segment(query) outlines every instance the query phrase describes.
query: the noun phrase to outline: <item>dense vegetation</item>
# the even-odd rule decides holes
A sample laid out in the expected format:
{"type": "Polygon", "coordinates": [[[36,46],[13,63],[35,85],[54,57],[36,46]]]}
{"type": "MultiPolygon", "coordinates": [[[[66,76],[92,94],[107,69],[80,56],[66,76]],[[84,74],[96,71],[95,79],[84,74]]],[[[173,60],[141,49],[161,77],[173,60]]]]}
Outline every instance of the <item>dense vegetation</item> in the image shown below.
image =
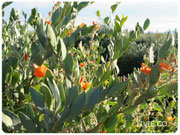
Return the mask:
{"type": "MultiPolygon", "coordinates": [[[[178,77],[177,79],[178,67],[178,63],[177,51],[178,47],[177,36],[177,32],[164,34],[143,34],[150,24],[150,20],[147,18],[141,27],[138,22],[135,29],[130,31],[124,31],[122,28],[128,17],[123,15],[121,16],[116,15],[115,18],[107,17],[101,19],[101,13],[98,9],[97,16],[104,22],[92,22],[92,25],[88,26],[83,22],[78,26],[73,26],[79,11],[94,2],[57,2],[46,19],[42,18],[37,8],[32,9],[29,19],[26,13],[22,12],[25,19],[25,23],[21,23],[20,13],[12,8],[11,11],[9,21],[2,19],[2,128],[4,132],[11,133],[86,133],[94,132],[97,133],[140,133],[144,132],[149,133],[155,132],[162,133],[176,132],[178,120],[177,115],[177,99],[178,101],[177,89],[178,77]],[[30,25],[34,31],[29,31],[30,25]]],[[[4,8],[8,8],[8,6],[12,2],[5,2],[2,6],[2,11],[4,17],[5,15],[4,8]]],[[[111,13],[112,15],[120,3],[117,3],[111,6],[111,13]]]]}

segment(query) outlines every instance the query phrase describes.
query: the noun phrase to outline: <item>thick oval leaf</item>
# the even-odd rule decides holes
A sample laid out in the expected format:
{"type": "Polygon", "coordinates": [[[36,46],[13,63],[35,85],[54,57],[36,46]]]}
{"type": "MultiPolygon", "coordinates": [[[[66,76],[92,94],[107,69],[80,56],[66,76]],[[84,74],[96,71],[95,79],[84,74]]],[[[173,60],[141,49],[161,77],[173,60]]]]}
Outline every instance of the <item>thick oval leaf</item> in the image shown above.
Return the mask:
{"type": "Polygon", "coordinates": [[[60,109],[61,103],[60,95],[59,90],[54,80],[52,80],[53,84],[50,82],[48,78],[47,77],[48,84],[52,93],[55,98],[55,110],[56,112],[60,109]]]}
{"type": "Polygon", "coordinates": [[[101,15],[100,11],[98,9],[97,11],[97,16],[100,17],[101,15]]]}
{"type": "Polygon", "coordinates": [[[49,109],[51,110],[52,106],[52,97],[53,99],[52,94],[50,90],[46,84],[42,83],[41,82],[41,86],[39,91],[44,95],[45,101],[49,109]]]}
{"type": "Polygon", "coordinates": [[[63,86],[61,82],[59,82],[58,85],[60,95],[61,101],[61,106],[60,111],[61,113],[64,109],[66,104],[66,98],[63,86]]]}
{"type": "Polygon", "coordinates": [[[150,23],[150,20],[147,18],[144,23],[143,28],[145,31],[147,29],[150,23]]]}
{"type": "Polygon", "coordinates": [[[47,37],[49,40],[50,45],[55,48],[56,48],[56,37],[54,32],[51,26],[49,25],[47,25],[46,29],[47,37]]]}
{"type": "Polygon", "coordinates": [[[170,38],[171,39],[167,40],[165,44],[160,48],[159,53],[159,59],[161,59],[165,57],[169,51],[170,47],[172,44],[172,39],[170,38]]]}
{"type": "Polygon", "coordinates": [[[159,67],[159,63],[157,62],[152,68],[150,73],[149,76],[149,83],[152,85],[156,84],[158,82],[160,75],[159,67]]]}
{"type": "Polygon", "coordinates": [[[66,57],[63,63],[65,71],[69,76],[72,72],[73,64],[73,62],[72,55],[69,53],[66,57]]]}
{"type": "Polygon", "coordinates": [[[169,94],[173,93],[173,92],[178,90],[178,85],[179,84],[176,83],[172,84],[166,85],[160,88],[159,89],[160,94],[165,95],[165,94],[169,94]]]}
{"type": "Polygon", "coordinates": [[[57,10],[56,9],[54,13],[53,11],[52,18],[52,26],[55,27],[61,22],[63,22],[59,20],[61,20],[61,15],[62,9],[60,6],[57,10]]]}
{"type": "Polygon", "coordinates": [[[22,124],[26,130],[30,133],[34,133],[38,131],[37,130],[34,124],[30,118],[26,115],[20,112],[18,114],[22,124]]]}
{"type": "Polygon", "coordinates": [[[14,86],[19,80],[19,74],[16,70],[16,73],[15,71],[12,78],[11,85],[14,86]]]}
{"type": "Polygon", "coordinates": [[[36,119],[35,118],[35,115],[33,110],[30,104],[27,104],[26,107],[26,113],[28,117],[32,120],[36,119]]]}
{"type": "Polygon", "coordinates": [[[86,99],[86,95],[84,91],[83,93],[76,97],[76,98],[72,104],[71,109],[71,117],[74,117],[80,114],[85,104],[86,99]]]}
{"type": "Polygon", "coordinates": [[[117,120],[117,114],[114,114],[114,115],[108,118],[103,124],[107,132],[110,133],[115,129],[115,127],[117,120]]]}
{"type": "Polygon", "coordinates": [[[124,81],[114,85],[108,90],[108,97],[112,96],[114,94],[118,96],[121,92],[123,92],[126,87],[127,87],[129,80],[125,81],[124,81]]]}
{"type": "Polygon", "coordinates": [[[42,46],[45,48],[47,47],[47,36],[45,32],[46,28],[46,25],[43,24],[43,19],[39,18],[37,20],[37,28],[36,33],[37,31],[38,38],[42,46]]]}
{"type": "Polygon", "coordinates": [[[66,47],[63,40],[60,38],[58,44],[59,47],[57,51],[60,52],[61,56],[61,60],[63,61],[66,57],[67,51],[66,52],[66,47]]]}
{"type": "Polygon", "coordinates": [[[11,118],[7,115],[3,113],[2,114],[2,122],[8,127],[14,126],[13,125],[13,123],[11,118]]]}
{"type": "Polygon", "coordinates": [[[17,115],[12,112],[6,109],[3,109],[3,113],[11,118],[14,128],[16,129],[20,128],[21,124],[20,126],[21,122],[17,116],[15,116],[17,115]]]}
{"type": "Polygon", "coordinates": [[[86,95],[86,100],[85,107],[89,109],[90,110],[92,110],[94,106],[98,103],[100,96],[102,88],[103,87],[98,87],[97,89],[93,89],[89,90],[87,94],[86,95]]]}
{"type": "Polygon", "coordinates": [[[38,107],[42,110],[44,107],[44,101],[45,103],[44,98],[43,94],[42,94],[33,88],[31,86],[30,91],[30,93],[33,101],[36,106],[37,107],[38,107]]]}
{"type": "Polygon", "coordinates": [[[101,79],[101,82],[106,81],[109,77],[110,76],[112,71],[110,70],[104,74],[101,79]]]}

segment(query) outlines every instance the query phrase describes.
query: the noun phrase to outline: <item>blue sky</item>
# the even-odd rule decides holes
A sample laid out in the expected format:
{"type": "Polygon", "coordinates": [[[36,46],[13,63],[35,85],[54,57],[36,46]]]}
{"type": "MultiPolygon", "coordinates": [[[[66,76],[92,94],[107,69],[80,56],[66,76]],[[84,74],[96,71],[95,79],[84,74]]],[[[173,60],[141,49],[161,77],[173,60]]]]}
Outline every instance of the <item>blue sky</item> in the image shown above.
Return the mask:
{"type": "MultiPolygon", "coordinates": [[[[157,31],[162,32],[170,30],[173,30],[178,27],[178,6],[177,2],[171,0],[167,1],[156,1],[152,0],[144,1],[137,0],[131,1],[127,0],[125,1],[123,0],[117,9],[114,13],[116,16],[116,14],[120,16],[123,14],[128,17],[128,19],[124,27],[124,28],[129,29],[134,29],[135,26],[138,21],[142,26],[145,19],[149,18],[151,22],[150,26],[147,31],[151,31],[155,32],[157,31]]],[[[84,22],[89,25],[92,24],[92,21],[96,21],[98,22],[100,21],[96,15],[96,10],[100,10],[102,18],[105,17],[110,14],[110,5],[111,5],[116,2],[110,1],[105,1],[107,2],[100,1],[96,1],[95,3],[81,10],[76,20],[75,24],[77,25],[83,22],[84,22]]],[[[32,8],[37,7],[39,11],[44,18],[47,17],[49,11],[51,11],[53,6],[53,2],[28,2],[22,1],[24,2],[15,2],[6,8],[5,9],[5,15],[4,17],[7,21],[9,18],[10,11],[12,7],[20,10],[20,12],[24,11],[28,16],[29,17],[32,8]]],[[[21,19],[23,20],[23,18],[21,15],[21,19]]]]}

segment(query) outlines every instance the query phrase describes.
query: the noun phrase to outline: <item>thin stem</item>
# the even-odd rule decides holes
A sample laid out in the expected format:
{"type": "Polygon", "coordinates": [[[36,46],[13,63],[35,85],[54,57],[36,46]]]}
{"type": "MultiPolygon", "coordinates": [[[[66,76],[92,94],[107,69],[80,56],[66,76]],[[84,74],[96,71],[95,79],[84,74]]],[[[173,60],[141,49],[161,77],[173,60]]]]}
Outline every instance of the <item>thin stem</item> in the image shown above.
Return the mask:
{"type": "Polygon", "coordinates": [[[81,113],[80,116],[82,121],[82,125],[84,129],[84,132],[88,131],[87,130],[85,122],[81,113]]]}
{"type": "Polygon", "coordinates": [[[90,133],[97,129],[97,128],[103,124],[99,123],[95,126],[95,127],[87,131],[86,133],[90,133]]]}

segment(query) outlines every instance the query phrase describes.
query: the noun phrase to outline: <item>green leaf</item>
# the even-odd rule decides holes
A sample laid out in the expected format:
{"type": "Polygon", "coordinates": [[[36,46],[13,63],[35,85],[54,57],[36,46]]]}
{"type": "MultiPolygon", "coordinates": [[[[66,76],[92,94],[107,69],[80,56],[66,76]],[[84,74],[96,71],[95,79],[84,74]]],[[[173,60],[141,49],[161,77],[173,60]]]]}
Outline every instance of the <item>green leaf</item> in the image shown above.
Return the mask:
{"type": "Polygon", "coordinates": [[[107,132],[110,133],[114,130],[116,125],[117,119],[117,114],[114,114],[114,115],[108,118],[103,124],[107,132]]]}
{"type": "Polygon", "coordinates": [[[143,28],[145,31],[147,29],[150,23],[150,22],[149,18],[147,18],[144,23],[143,28]]]}
{"type": "Polygon", "coordinates": [[[119,4],[119,3],[112,5],[111,8],[113,14],[114,12],[119,4]]]}
{"type": "Polygon", "coordinates": [[[110,76],[112,71],[110,70],[104,74],[101,79],[101,82],[106,81],[109,77],[110,76]]]}
{"type": "Polygon", "coordinates": [[[137,107],[132,105],[128,107],[123,110],[122,113],[127,114],[131,114],[136,108],[137,107]]]}
{"type": "Polygon", "coordinates": [[[178,90],[178,84],[176,83],[172,84],[169,84],[164,86],[160,88],[159,89],[160,94],[164,95],[169,93],[169,94],[173,93],[173,92],[178,90]]]}
{"type": "Polygon", "coordinates": [[[164,45],[160,48],[159,53],[159,59],[161,59],[165,57],[169,51],[170,47],[172,44],[172,40],[170,37],[170,39],[166,41],[164,45]]]}
{"type": "Polygon", "coordinates": [[[45,32],[45,31],[47,28],[46,29],[47,26],[43,24],[43,19],[39,18],[37,20],[37,28],[36,33],[37,31],[38,38],[42,46],[45,48],[47,47],[47,36],[45,32]]]}
{"type": "Polygon", "coordinates": [[[115,18],[115,20],[121,22],[121,21],[118,15],[116,15],[115,18]]]}
{"type": "Polygon", "coordinates": [[[92,110],[94,106],[98,103],[102,88],[103,87],[99,87],[96,89],[91,89],[91,91],[89,90],[86,96],[86,100],[85,107],[86,107],[90,110],[92,110]]]}
{"type": "Polygon", "coordinates": [[[62,22],[62,8],[60,7],[54,11],[52,15],[52,25],[54,28],[59,24],[62,22]]]}
{"type": "Polygon", "coordinates": [[[163,112],[163,110],[159,105],[158,103],[154,102],[154,110],[161,112],[163,112]]]}
{"type": "Polygon", "coordinates": [[[7,127],[11,127],[13,124],[12,119],[7,115],[3,113],[2,114],[2,121],[7,127]]]}
{"type": "Polygon", "coordinates": [[[63,40],[60,38],[58,43],[59,47],[60,48],[56,51],[60,52],[61,56],[61,60],[63,61],[66,57],[67,51],[66,52],[66,47],[63,40]]]}
{"type": "Polygon", "coordinates": [[[96,72],[96,76],[99,78],[102,76],[103,72],[103,67],[101,65],[96,72]]]}
{"type": "Polygon", "coordinates": [[[63,86],[61,82],[59,82],[58,85],[60,95],[61,101],[62,102],[61,105],[60,111],[61,113],[64,109],[66,104],[66,98],[63,86]]]}
{"type": "Polygon", "coordinates": [[[39,92],[33,88],[31,87],[30,89],[30,93],[33,101],[36,106],[37,107],[38,107],[42,110],[44,108],[44,104],[45,100],[44,102],[44,96],[39,92]]]}
{"type": "Polygon", "coordinates": [[[100,122],[101,122],[101,120],[107,116],[107,112],[105,108],[105,106],[104,108],[102,104],[99,104],[99,108],[97,114],[96,113],[97,121],[100,122]]]}
{"type": "Polygon", "coordinates": [[[21,125],[21,123],[20,119],[16,116],[17,115],[12,112],[6,109],[3,109],[3,113],[9,117],[11,118],[12,122],[13,125],[15,129],[19,129],[21,125]]]}
{"type": "Polygon", "coordinates": [[[71,111],[71,117],[74,117],[80,114],[85,104],[86,99],[86,95],[84,91],[82,94],[78,95],[72,104],[71,111]]]}
{"type": "Polygon", "coordinates": [[[109,89],[108,93],[108,97],[112,96],[113,94],[117,96],[118,95],[124,91],[127,86],[129,82],[129,80],[125,81],[124,81],[114,85],[109,89]]]}
{"type": "Polygon", "coordinates": [[[12,3],[14,2],[4,2],[2,6],[2,10],[3,9],[8,6],[12,3]]]}
{"type": "Polygon", "coordinates": [[[152,68],[150,73],[149,76],[149,83],[152,85],[156,84],[158,82],[160,75],[159,67],[159,63],[157,62],[152,68]]]}
{"type": "Polygon", "coordinates": [[[56,112],[60,109],[61,103],[60,95],[59,90],[54,80],[52,80],[53,84],[50,82],[48,78],[47,77],[47,81],[51,91],[54,97],[56,102],[55,103],[55,112],[56,112]]]}
{"type": "Polygon", "coordinates": [[[11,55],[8,59],[9,66],[10,64],[14,70],[15,68],[16,70],[18,63],[18,59],[16,57],[12,56],[11,55]]]}
{"type": "Polygon", "coordinates": [[[18,114],[22,124],[26,130],[30,133],[34,133],[38,131],[37,130],[34,124],[30,118],[26,115],[21,112],[18,113],[18,114]]]}
{"type": "Polygon", "coordinates": [[[30,104],[27,104],[26,107],[26,113],[28,117],[32,120],[36,119],[35,118],[35,115],[33,110],[30,104]]]}
{"type": "Polygon", "coordinates": [[[57,43],[56,42],[56,37],[54,32],[51,26],[49,25],[47,25],[46,30],[47,36],[49,40],[50,45],[54,48],[55,48],[57,43]]]}
{"type": "Polygon", "coordinates": [[[98,9],[97,11],[97,16],[100,17],[101,15],[100,11],[98,9]]]}
{"type": "Polygon", "coordinates": [[[117,113],[118,109],[120,108],[117,102],[116,104],[111,107],[108,113],[109,116],[113,116],[112,115],[117,113]]]}
{"type": "Polygon", "coordinates": [[[88,6],[89,2],[80,2],[78,5],[78,12],[87,6],[88,6]]]}
{"type": "Polygon", "coordinates": [[[121,27],[119,23],[120,22],[115,21],[115,26],[114,27],[115,31],[120,32],[121,31],[121,27]]]}
{"type": "Polygon", "coordinates": [[[109,18],[110,17],[105,17],[104,19],[104,23],[108,24],[109,18]]]}
{"type": "Polygon", "coordinates": [[[15,71],[12,77],[11,85],[14,86],[19,80],[19,74],[16,70],[16,73],[15,71]]]}
{"type": "Polygon", "coordinates": [[[126,21],[128,17],[127,15],[125,18],[124,16],[121,20],[120,26],[122,27],[126,21]]]}
{"type": "Polygon", "coordinates": [[[46,84],[42,83],[41,82],[41,86],[39,91],[44,95],[44,97],[46,104],[51,111],[52,109],[52,101],[53,99],[52,94],[50,90],[46,84]]]}
{"type": "Polygon", "coordinates": [[[69,76],[72,72],[73,64],[72,54],[71,56],[70,52],[67,56],[66,54],[66,57],[63,63],[65,71],[69,76]]]}

